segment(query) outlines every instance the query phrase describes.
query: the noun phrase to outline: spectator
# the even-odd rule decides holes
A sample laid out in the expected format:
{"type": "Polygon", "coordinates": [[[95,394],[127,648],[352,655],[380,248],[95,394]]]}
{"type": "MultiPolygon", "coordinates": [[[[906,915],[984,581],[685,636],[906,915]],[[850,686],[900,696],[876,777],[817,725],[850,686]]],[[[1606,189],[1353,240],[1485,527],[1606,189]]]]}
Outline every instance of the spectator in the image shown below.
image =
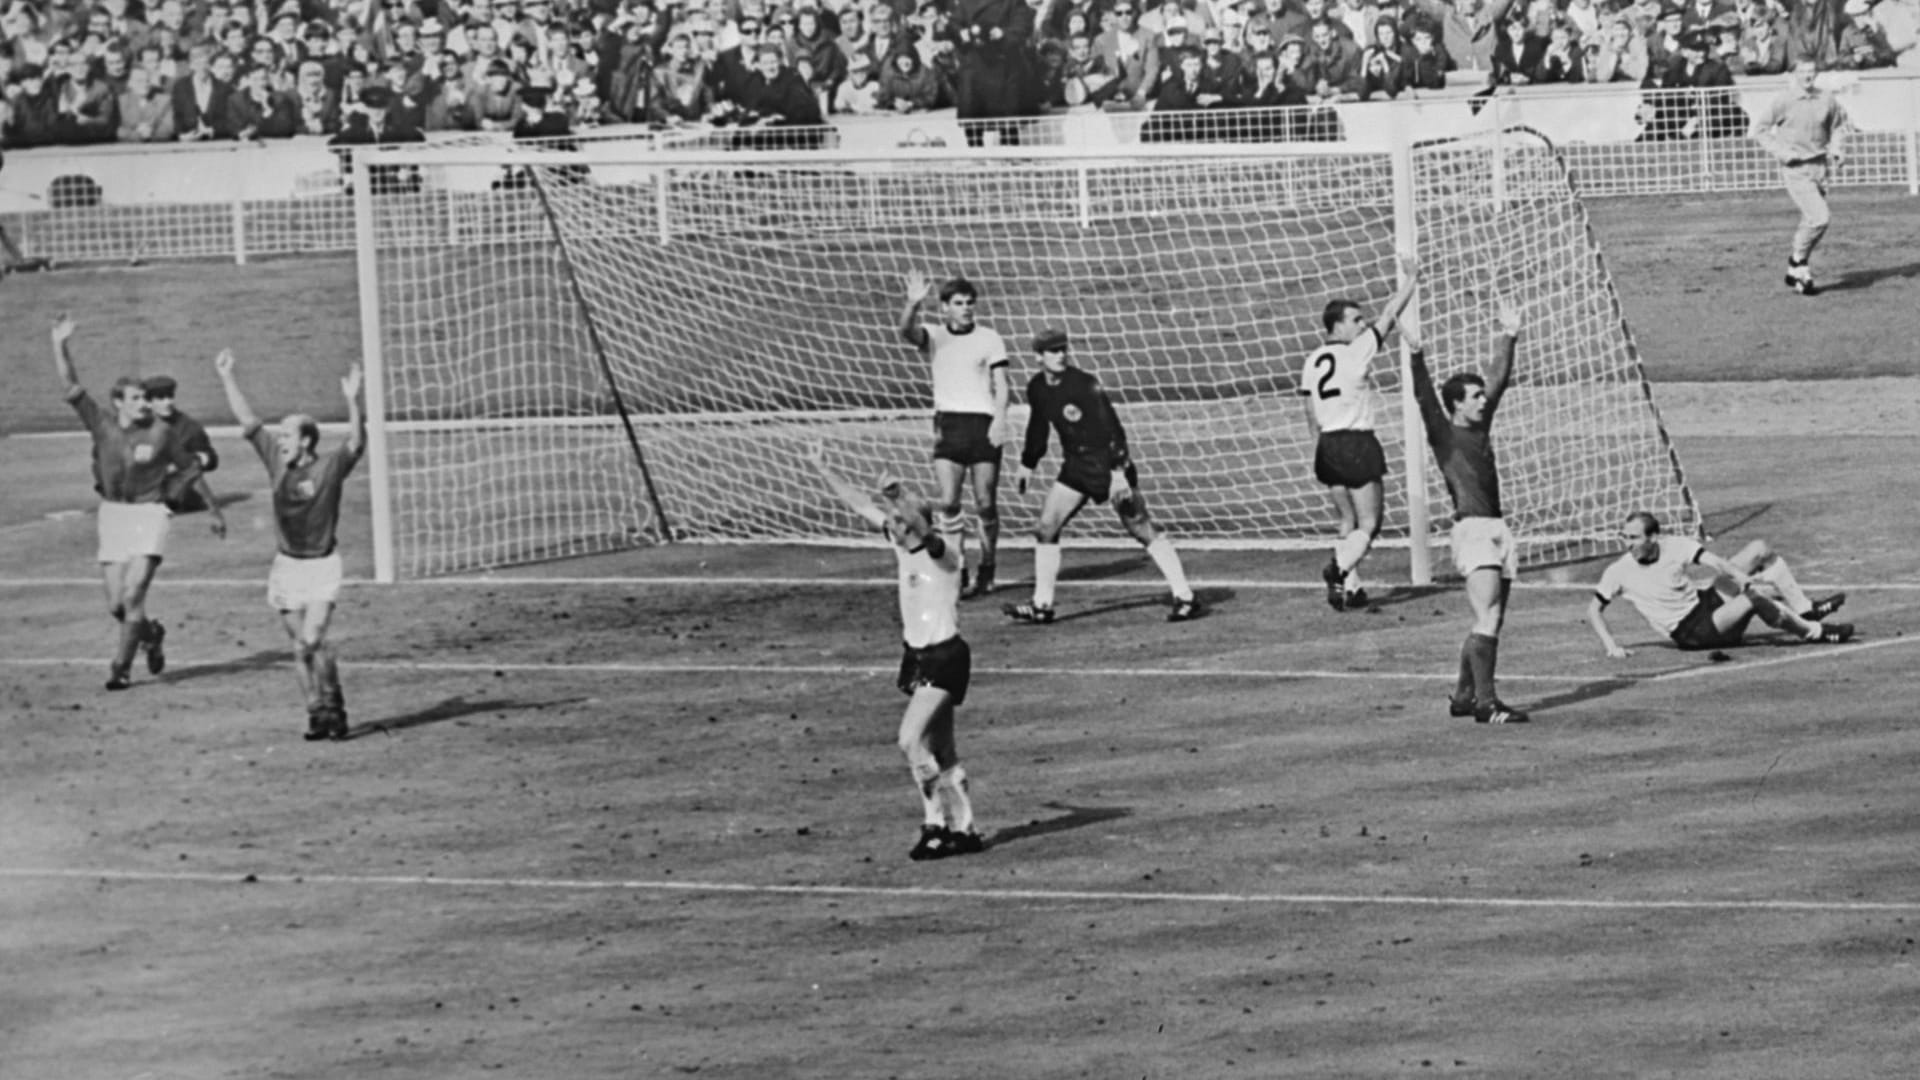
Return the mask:
{"type": "Polygon", "coordinates": [[[1649,69],[1645,37],[1637,33],[1625,18],[1614,18],[1604,25],[1599,39],[1588,52],[1585,62],[1586,81],[1598,83],[1626,82],[1641,83],[1646,79],[1649,69]]]}
{"type": "Polygon", "coordinates": [[[1570,0],[1561,16],[1572,25],[1575,42],[1582,46],[1599,38],[1603,14],[1593,0],[1570,0]]]}
{"type": "Polygon", "coordinates": [[[848,78],[840,87],[833,103],[832,112],[853,115],[870,115],[880,111],[878,81],[874,76],[874,62],[863,52],[856,50],[848,56],[848,78]]]}
{"type": "Polygon", "coordinates": [[[1029,116],[1038,111],[1039,80],[1033,48],[1035,21],[1033,10],[1022,0],[956,0],[951,19],[951,34],[957,65],[954,87],[956,113],[970,147],[982,145],[990,133],[997,135],[1002,146],[1019,142],[1019,125],[1006,119],[1029,116]]]}
{"type": "Polygon", "coordinates": [[[1190,47],[1189,26],[1183,20],[1171,20],[1163,24],[1163,29],[1150,40],[1146,53],[1141,82],[1135,93],[1135,104],[1142,107],[1156,98],[1163,83],[1177,72],[1177,57],[1190,47]]]}
{"type": "Polygon", "coordinates": [[[847,77],[847,60],[834,35],[824,24],[819,10],[812,7],[803,7],[796,11],[792,34],[786,43],[788,65],[801,73],[822,103],[823,113],[830,106],[840,86],[847,77]]]}
{"type": "Polygon", "coordinates": [[[1361,86],[1361,53],[1356,44],[1344,36],[1332,21],[1323,19],[1313,24],[1310,33],[1313,68],[1316,76],[1315,97],[1324,102],[1358,99],[1361,86]]]}
{"type": "Polygon", "coordinates": [[[1447,86],[1447,72],[1454,68],[1453,61],[1440,41],[1433,26],[1423,19],[1412,23],[1407,50],[1403,54],[1407,70],[1408,84],[1411,89],[1444,90],[1447,86]]]}
{"type": "Polygon", "coordinates": [[[165,142],[173,139],[171,102],[166,94],[154,84],[152,72],[146,67],[135,67],[129,72],[126,90],[120,95],[118,106],[120,125],[117,135],[121,142],[165,142]]]}
{"type": "Polygon", "coordinates": [[[1065,107],[1102,106],[1119,98],[1123,82],[1121,75],[1110,67],[1107,58],[1094,50],[1092,38],[1083,32],[1070,36],[1058,84],[1059,96],[1052,104],[1065,107]]]}
{"type": "Polygon", "coordinates": [[[1787,53],[1791,60],[1810,58],[1821,68],[1836,67],[1840,62],[1839,40],[1845,15],[1842,10],[1843,0],[1790,0],[1787,4],[1787,53]]]}
{"type": "Polygon", "coordinates": [[[818,129],[825,123],[817,98],[800,75],[784,64],[784,48],[779,42],[764,42],[754,52],[755,70],[749,75],[738,104],[748,118],[750,126],[757,129],[791,128],[812,129],[797,131],[767,131],[743,136],[738,143],[744,148],[815,149],[822,143],[824,134],[818,129]]]}
{"type": "Polygon", "coordinates": [[[1734,3],[1730,0],[1693,0],[1682,9],[1682,32],[1704,29],[1717,25],[1724,19],[1736,16],[1734,3]]]}
{"type": "Polygon", "coordinates": [[[1138,95],[1145,82],[1147,57],[1153,38],[1138,27],[1136,15],[1138,0],[1116,0],[1102,17],[1102,29],[1093,42],[1094,51],[1104,59],[1106,66],[1118,74],[1122,84],[1119,96],[1131,99],[1138,95]]]}
{"type": "Polygon", "coordinates": [[[651,88],[647,96],[646,120],[656,125],[677,126],[702,121],[711,110],[714,102],[705,65],[694,56],[691,36],[676,29],[668,36],[665,56],[653,71],[651,88]]]}
{"type": "Polygon", "coordinates": [[[468,94],[466,102],[471,127],[484,131],[511,132],[519,121],[523,108],[518,89],[514,84],[509,63],[506,59],[497,56],[489,61],[482,75],[483,82],[478,89],[468,94]]]}
{"type": "Polygon", "coordinates": [[[109,38],[121,42],[131,54],[136,54],[147,44],[151,31],[144,19],[144,7],[132,4],[127,0],[103,0],[97,10],[106,14],[106,33],[109,38]]]}
{"type": "MultiPolygon", "coordinates": [[[[601,87],[604,94],[601,113],[611,123],[635,123],[648,121],[653,111],[647,95],[656,81],[657,56],[651,40],[649,24],[624,12],[608,24],[596,50],[601,70],[610,74],[601,87]]],[[[675,36],[686,44],[690,54],[690,38],[681,32],[668,39],[669,51],[675,36]]]]}
{"type": "Polygon", "coordinates": [[[389,122],[397,129],[427,130],[427,120],[433,94],[437,92],[439,86],[426,76],[423,67],[416,69],[406,61],[396,58],[388,64],[382,73],[385,84],[392,89],[393,99],[388,108],[389,122]]]}
{"type": "Polygon", "coordinates": [[[1253,63],[1260,55],[1274,52],[1274,36],[1272,26],[1267,21],[1261,20],[1248,23],[1243,32],[1242,43],[1239,54],[1248,79],[1253,77],[1253,63]]]}
{"type": "Polygon", "coordinates": [[[1841,28],[1838,46],[1840,66],[1855,70],[1867,70],[1894,66],[1897,56],[1875,17],[1869,0],[1847,0],[1843,9],[1845,19],[1841,28]]]}
{"type": "MultiPolygon", "coordinates": [[[[391,89],[381,82],[373,81],[362,87],[357,101],[350,102],[345,108],[342,130],[328,142],[339,154],[344,172],[351,179],[351,147],[422,142],[425,136],[417,129],[392,124],[388,113],[393,97],[391,89]]],[[[369,172],[371,194],[416,193],[420,187],[419,171],[415,166],[385,164],[372,167],[369,172]]]]}
{"type": "Polygon", "coordinates": [[[1382,97],[1394,99],[1412,86],[1412,72],[1400,42],[1398,26],[1391,19],[1381,18],[1373,23],[1371,43],[1361,56],[1360,99],[1364,101],[1382,97]]]}
{"type": "Polygon", "coordinates": [[[207,44],[196,44],[188,51],[188,72],[171,87],[174,130],[179,141],[197,141],[232,137],[226,128],[227,103],[231,92],[229,85],[215,77],[212,70],[213,52],[207,44]]]}
{"type": "MultiPolygon", "coordinates": [[[[551,74],[543,69],[537,69],[529,75],[528,84],[520,89],[522,113],[513,130],[515,139],[533,139],[552,140],[564,138],[572,133],[570,116],[555,98],[555,85],[551,74]]],[[[576,144],[564,143],[561,148],[570,148],[576,144]]]]}
{"type": "Polygon", "coordinates": [[[290,138],[299,127],[299,110],[292,98],[271,88],[268,67],[256,66],[249,69],[238,88],[229,98],[227,126],[239,140],[290,138]]]}
{"type": "MultiPolygon", "coordinates": [[[[1319,87],[1324,84],[1311,60],[1308,42],[1296,36],[1290,36],[1282,41],[1278,55],[1278,75],[1291,96],[1296,96],[1301,103],[1308,106],[1320,106],[1319,87]]],[[[1336,114],[1330,108],[1312,107],[1294,114],[1289,134],[1291,138],[1316,141],[1334,140],[1339,137],[1340,125],[1336,114]]]]}
{"type": "Polygon", "coordinates": [[[55,116],[53,137],[58,144],[77,145],[114,141],[118,128],[115,96],[105,82],[94,77],[90,61],[78,52],[69,52],[66,57],[65,69],[53,82],[55,116]]]}
{"type": "Polygon", "coordinates": [[[48,84],[45,72],[38,64],[29,62],[18,65],[13,72],[6,116],[5,144],[10,147],[24,148],[51,145],[58,139],[56,90],[48,84]]]}
{"type": "Polygon", "coordinates": [[[1244,107],[1261,111],[1243,122],[1242,129],[1250,140],[1264,142],[1293,140],[1300,107],[1308,104],[1308,97],[1302,89],[1286,81],[1281,70],[1280,55],[1262,51],[1254,57],[1250,74],[1238,99],[1244,107]]]}
{"type": "Polygon", "coordinates": [[[100,75],[110,92],[117,99],[118,95],[124,92],[132,65],[131,57],[123,45],[116,42],[103,50],[99,58],[100,75]]]}
{"type": "Polygon", "coordinates": [[[857,45],[873,62],[876,73],[882,77],[891,65],[892,55],[903,49],[910,49],[911,45],[902,37],[897,16],[893,9],[883,4],[877,4],[870,8],[865,21],[867,32],[865,39],[857,45]]]}
{"type": "Polygon", "coordinates": [[[1654,27],[1645,37],[1648,68],[1650,74],[1660,76],[1670,68],[1680,55],[1680,41],[1683,17],[1683,10],[1675,5],[1662,8],[1654,27]]]}
{"type": "Polygon", "coordinates": [[[1529,82],[1536,84],[1577,83],[1586,81],[1583,52],[1576,46],[1571,26],[1564,21],[1555,21],[1549,31],[1547,44],[1529,75],[1529,82]]]}
{"type": "Polygon", "coordinates": [[[1202,101],[1203,91],[1201,80],[1203,61],[1200,52],[1190,49],[1181,49],[1173,53],[1171,74],[1160,81],[1152,102],[1153,114],[1142,128],[1141,137],[1142,142],[1189,141],[1203,137],[1203,127],[1196,113],[1208,106],[1202,101]]]}
{"type": "MultiPolygon", "coordinates": [[[[1143,11],[1140,20],[1141,29],[1150,34],[1164,34],[1174,23],[1186,26],[1190,39],[1197,38],[1207,29],[1215,27],[1216,23],[1210,5],[1197,3],[1190,5],[1183,0],[1163,0],[1158,7],[1151,7],[1143,11]]],[[[1177,72],[1178,64],[1170,64],[1177,72]]]]}
{"type": "Polygon", "coordinates": [[[337,93],[326,85],[324,65],[318,60],[307,60],[300,65],[296,78],[294,97],[296,134],[332,136],[340,132],[340,111],[337,93]]]}
{"type": "Polygon", "coordinates": [[[744,11],[735,25],[735,35],[739,40],[739,44],[719,49],[711,68],[715,98],[738,103],[754,69],[754,51],[764,40],[763,25],[757,17],[750,16],[744,11]]]}
{"type": "Polygon", "coordinates": [[[910,48],[894,52],[881,76],[878,94],[878,104],[881,109],[900,113],[921,112],[937,107],[942,91],[937,74],[923,63],[918,52],[910,48]]]}
{"type": "Polygon", "coordinates": [[[1226,49],[1225,33],[1217,27],[1202,31],[1202,76],[1208,87],[1206,92],[1219,94],[1228,99],[1235,98],[1248,75],[1244,62],[1240,56],[1226,49]]]}
{"type": "Polygon", "coordinates": [[[460,58],[449,50],[427,58],[421,73],[426,83],[422,98],[424,131],[464,130],[472,126],[472,119],[467,99],[460,58]]]}

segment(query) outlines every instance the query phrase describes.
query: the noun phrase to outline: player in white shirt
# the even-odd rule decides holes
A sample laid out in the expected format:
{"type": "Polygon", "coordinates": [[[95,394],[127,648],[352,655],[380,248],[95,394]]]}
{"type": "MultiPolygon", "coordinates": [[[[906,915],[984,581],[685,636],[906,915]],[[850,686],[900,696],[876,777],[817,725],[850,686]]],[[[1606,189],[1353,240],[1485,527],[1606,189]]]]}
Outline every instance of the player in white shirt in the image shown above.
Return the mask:
{"type": "Polygon", "coordinates": [[[1332,300],[1322,313],[1327,342],[1307,356],[1298,392],[1309,399],[1309,422],[1316,435],[1315,477],[1327,487],[1339,517],[1340,537],[1323,572],[1329,606],[1339,610],[1364,606],[1366,598],[1357,572],[1380,529],[1383,502],[1384,454],[1374,431],[1374,392],[1370,375],[1373,359],[1411,299],[1417,278],[1417,267],[1409,257],[1401,257],[1402,283],[1377,319],[1368,322],[1358,301],[1332,300]]]}
{"type": "Polygon", "coordinates": [[[826,463],[824,448],[816,443],[807,454],[827,485],[848,507],[886,535],[894,551],[899,571],[899,603],[905,644],[897,686],[910,697],[897,736],[923,800],[923,825],[909,857],[916,861],[980,852],[986,843],[974,825],[965,769],[959,761],[954,730],[955,710],[964,701],[970,680],[971,651],[957,629],[962,567],[960,547],[935,528],[932,508],[894,478],[883,478],[871,494],[843,479],[826,463]]]}
{"type": "Polygon", "coordinates": [[[1754,540],[1730,560],[1714,554],[1692,538],[1664,535],[1657,517],[1639,510],[1626,518],[1621,535],[1628,551],[1604,571],[1588,609],[1588,620],[1609,656],[1620,659],[1632,654],[1611,635],[1604,608],[1623,594],[1657,632],[1671,639],[1682,651],[1738,646],[1753,617],[1809,642],[1843,643],[1853,635],[1851,624],[1823,621],[1846,601],[1843,592],[1811,602],[1785,562],[1765,541],[1754,540]],[[1711,588],[1699,588],[1689,570],[1697,564],[1715,572],[1711,588]]]}
{"type": "Polygon", "coordinates": [[[907,298],[898,329],[903,339],[928,356],[932,370],[935,440],[933,462],[938,491],[938,529],[954,546],[959,546],[963,483],[970,479],[983,536],[980,566],[966,596],[982,595],[993,589],[999,533],[997,490],[1010,396],[1008,353],[1002,336],[976,321],[977,288],[959,276],[939,286],[940,324],[924,324],[920,310],[935,288],[931,278],[916,273],[902,279],[907,298]]]}

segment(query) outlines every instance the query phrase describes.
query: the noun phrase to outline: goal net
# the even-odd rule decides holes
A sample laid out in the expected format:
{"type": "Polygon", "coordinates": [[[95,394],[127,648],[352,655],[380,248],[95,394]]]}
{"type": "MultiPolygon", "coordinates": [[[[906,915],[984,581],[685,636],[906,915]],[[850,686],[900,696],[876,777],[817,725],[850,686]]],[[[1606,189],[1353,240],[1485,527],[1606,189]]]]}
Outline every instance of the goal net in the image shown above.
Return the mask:
{"type": "MultiPolygon", "coordinates": [[[[362,286],[385,395],[380,408],[394,573],[411,577],[594,552],[660,541],[847,541],[861,524],[824,495],[803,454],[813,441],[850,477],[890,472],[930,482],[930,380],[926,360],[897,336],[906,274],[964,275],[980,287],[980,321],[1004,334],[1013,354],[1015,458],[1033,333],[1054,326],[1072,335],[1074,360],[1098,374],[1116,400],[1157,517],[1187,545],[1325,544],[1334,522],[1314,476],[1300,372],[1327,300],[1350,297],[1374,309],[1396,288],[1396,245],[1416,248],[1423,267],[1418,309],[1437,376],[1487,360],[1497,296],[1518,301],[1529,321],[1496,435],[1509,518],[1535,563],[1607,547],[1625,510],[1648,507],[1682,530],[1698,521],[1582,208],[1551,145],[1522,130],[1399,150],[1272,146],[1130,148],[1126,158],[1044,149],[858,156],[814,153],[656,155],[491,149],[443,159],[426,150],[408,158],[439,205],[362,196],[362,286]]],[[[1405,544],[1422,521],[1443,541],[1449,508],[1417,430],[1402,424],[1401,365],[1384,356],[1375,367],[1382,441],[1392,464],[1384,537],[1405,544]]],[[[1003,492],[1003,535],[1018,538],[1039,505],[1003,492]]],[[[1089,515],[1077,535],[1121,540],[1111,516],[1089,515]]]]}

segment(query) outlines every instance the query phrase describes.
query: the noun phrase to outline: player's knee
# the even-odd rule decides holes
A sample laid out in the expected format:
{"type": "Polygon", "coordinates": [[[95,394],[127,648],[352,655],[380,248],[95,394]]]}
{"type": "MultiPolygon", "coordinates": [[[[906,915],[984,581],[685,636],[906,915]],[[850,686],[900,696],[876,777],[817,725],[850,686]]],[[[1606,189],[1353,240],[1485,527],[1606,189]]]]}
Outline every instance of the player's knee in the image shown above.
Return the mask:
{"type": "Polygon", "coordinates": [[[999,523],[999,515],[997,506],[992,500],[984,500],[977,507],[977,514],[983,527],[990,528],[997,527],[999,523]]]}

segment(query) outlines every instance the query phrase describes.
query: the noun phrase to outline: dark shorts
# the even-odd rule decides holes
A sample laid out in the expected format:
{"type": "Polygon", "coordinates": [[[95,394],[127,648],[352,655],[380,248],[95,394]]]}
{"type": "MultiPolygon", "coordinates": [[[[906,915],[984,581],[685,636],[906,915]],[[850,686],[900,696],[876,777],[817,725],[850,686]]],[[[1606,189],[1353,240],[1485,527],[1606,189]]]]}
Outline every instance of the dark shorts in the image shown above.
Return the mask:
{"type": "Polygon", "coordinates": [[[969,413],[936,413],[934,417],[935,444],[932,456],[937,460],[946,460],[967,466],[990,463],[998,464],[1002,457],[1002,449],[993,445],[988,437],[992,419],[990,415],[969,413]]]}
{"type": "Polygon", "coordinates": [[[1386,473],[1385,454],[1373,431],[1342,430],[1322,433],[1318,441],[1314,464],[1315,477],[1322,485],[1355,488],[1382,481],[1386,473]]]}
{"type": "MultiPolygon", "coordinates": [[[[1105,504],[1110,497],[1112,468],[1106,461],[1094,457],[1080,456],[1069,456],[1058,473],[1057,482],[1083,495],[1096,504],[1105,504]]],[[[1134,466],[1130,464],[1123,469],[1129,485],[1134,489],[1133,505],[1139,503],[1138,475],[1134,466]]],[[[1127,507],[1115,507],[1124,513],[1131,512],[1127,507]]]]}
{"type": "Polygon", "coordinates": [[[1705,589],[1698,591],[1698,599],[1695,606],[1669,636],[1681,650],[1701,650],[1740,644],[1751,615],[1724,631],[1717,628],[1714,621],[1715,612],[1724,605],[1724,598],[1716,590],[1705,589]]]}
{"type": "Polygon", "coordinates": [[[971,667],[970,648],[963,638],[956,636],[947,640],[924,648],[904,647],[897,685],[902,692],[911,695],[919,687],[930,686],[947,691],[952,696],[952,704],[956,706],[963,704],[970,681],[971,667]]]}

